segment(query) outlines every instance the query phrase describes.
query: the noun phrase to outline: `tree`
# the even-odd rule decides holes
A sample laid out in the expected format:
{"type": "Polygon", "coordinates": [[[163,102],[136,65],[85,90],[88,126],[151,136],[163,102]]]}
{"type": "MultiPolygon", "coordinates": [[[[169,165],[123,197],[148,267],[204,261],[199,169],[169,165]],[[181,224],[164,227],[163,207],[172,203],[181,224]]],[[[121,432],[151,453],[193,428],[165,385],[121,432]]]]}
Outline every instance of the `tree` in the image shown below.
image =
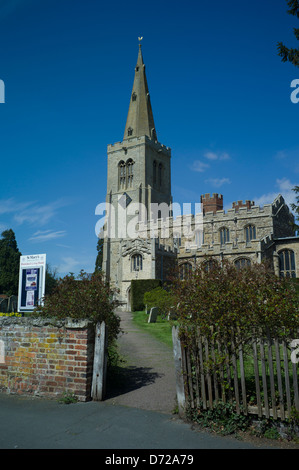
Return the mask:
{"type": "MultiPolygon", "coordinates": [[[[278,48],[278,55],[283,58],[282,59],[283,63],[288,61],[294,65],[298,67],[299,67],[299,47],[297,48],[289,48],[285,46],[282,42],[279,42],[277,46],[278,48]]],[[[298,18],[299,18],[299,0],[287,0],[287,3],[290,9],[286,12],[298,18]]],[[[297,40],[299,40],[299,28],[294,28],[294,34],[297,40]]]]}
{"type": "Polygon", "coordinates": [[[97,252],[98,252],[95,264],[95,272],[102,271],[103,255],[104,240],[101,236],[98,240],[97,245],[97,252]]]}
{"type": "MultiPolygon", "coordinates": [[[[299,222],[299,186],[295,186],[293,189],[293,191],[297,194],[296,199],[297,204],[294,203],[292,204],[291,205],[292,210],[295,212],[298,222],[299,222]]],[[[298,224],[294,224],[294,228],[295,230],[299,230],[299,226],[298,224]]]]}
{"type": "Polygon", "coordinates": [[[247,343],[251,339],[253,329],[261,331],[265,334],[282,335],[287,336],[291,330],[296,330],[299,326],[299,313],[298,296],[293,285],[286,279],[279,279],[266,264],[255,264],[242,269],[237,269],[235,265],[224,260],[221,264],[215,260],[209,269],[204,261],[194,271],[190,272],[188,280],[175,279],[171,289],[173,305],[176,306],[178,322],[192,334],[193,327],[200,328],[203,335],[208,336],[213,334],[215,339],[217,335],[222,338],[230,338],[231,329],[238,330],[243,344],[247,343]],[[216,329],[211,333],[211,327],[216,329]]]}
{"type": "Polygon", "coordinates": [[[72,275],[68,275],[63,278],[57,280],[57,284],[50,295],[46,295],[44,301],[44,305],[36,307],[35,314],[39,316],[61,320],[69,318],[76,320],[86,319],[95,324],[104,320],[108,328],[108,337],[110,342],[116,339],[120,331],[120,319],[114,312],[117,302],[113,300],[114,293],[105,281],[103,274],[99,272],[93,274],[91,278],[82,270],[77,279],[72,275]]]}
{"type": "Polygon", "coordinates": [[[57,285],[58,281],[57,276],[57,271],[56,269],[52,269],[52,267],[47,263],[46,267],[45,286],[45,295],[48,295],[52,293],[57,285]]]}
{"type": "Polygon", "coordinates": [[[21,254],[18,248],[16,240],[14,231],[11,229],[4,231],[1,233],[2,239],[0,239],[0,292],[9,296],[18,294],[19,268],[20,258],[21,254]]]}

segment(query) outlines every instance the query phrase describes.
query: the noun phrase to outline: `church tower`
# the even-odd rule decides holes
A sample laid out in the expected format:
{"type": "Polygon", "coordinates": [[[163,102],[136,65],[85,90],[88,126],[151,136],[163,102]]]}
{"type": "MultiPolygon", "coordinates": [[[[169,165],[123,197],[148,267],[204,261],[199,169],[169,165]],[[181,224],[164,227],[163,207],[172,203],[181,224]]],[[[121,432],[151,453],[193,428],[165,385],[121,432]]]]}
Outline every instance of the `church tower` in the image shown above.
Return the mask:
{"type": "Polygon", "coordinates": [[[108,158],[107,192],[106,201],[108,209],[105,225],[106,235],[104,240],[103,269],[112,286],[120,288],[120,298],[123,303],[127,302],[127,294],[121,286],[124,282],[127,290],[132,279],[151,279],[156,277],[153,263],[155,256],[153,252],[154,240],[141,240],[135,232],[138,222],[146,222],[151,219],[155,219],[161,211],[163,217],[171,215],[172,198],[171,193],[171,150],[158,142],[142,53],[141,43],[139,49],[123,140],[114,144],[109,145],[107,150],[108,158]]]}

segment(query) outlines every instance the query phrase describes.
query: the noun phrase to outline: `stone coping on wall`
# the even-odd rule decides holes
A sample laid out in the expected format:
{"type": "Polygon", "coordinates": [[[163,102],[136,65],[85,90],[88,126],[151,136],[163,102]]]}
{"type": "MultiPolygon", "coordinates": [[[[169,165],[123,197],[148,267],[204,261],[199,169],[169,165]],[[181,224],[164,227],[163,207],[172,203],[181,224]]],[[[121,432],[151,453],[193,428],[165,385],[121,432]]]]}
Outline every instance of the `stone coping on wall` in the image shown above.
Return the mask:
{"type": "Polygon", "coordinates": [[[90,320],[82,319],[74,319],[70,318],[62,319],[52,318],[48,318],[40,316],[30,316],[26,317],[8,316],[7,317],[3,316],[4,317],[0,317],[0,327],[13,324],[18,325],[39,327],[52,326],[58,328],[79,329],[83,329],[88,328],[93,326],[93,324],[90,320]]]}

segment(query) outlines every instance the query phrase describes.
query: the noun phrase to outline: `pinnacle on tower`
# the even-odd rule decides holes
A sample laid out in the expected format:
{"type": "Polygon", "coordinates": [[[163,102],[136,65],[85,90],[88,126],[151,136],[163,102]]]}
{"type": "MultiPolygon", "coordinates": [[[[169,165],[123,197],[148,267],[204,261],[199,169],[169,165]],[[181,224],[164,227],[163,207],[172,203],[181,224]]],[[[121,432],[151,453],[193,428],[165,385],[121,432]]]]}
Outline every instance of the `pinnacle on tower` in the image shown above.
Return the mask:
{"type": "Polygon", "coordinates": [[[157,140],[152,109],[145,71],[145,67],[142,54],[141,45],[140,43],[137,62],[135,69],[135,74],[133,86],[127,119],[124,135],[124,140],[133,137],[139,137],[145,135],[154,140],[157,140]]]}

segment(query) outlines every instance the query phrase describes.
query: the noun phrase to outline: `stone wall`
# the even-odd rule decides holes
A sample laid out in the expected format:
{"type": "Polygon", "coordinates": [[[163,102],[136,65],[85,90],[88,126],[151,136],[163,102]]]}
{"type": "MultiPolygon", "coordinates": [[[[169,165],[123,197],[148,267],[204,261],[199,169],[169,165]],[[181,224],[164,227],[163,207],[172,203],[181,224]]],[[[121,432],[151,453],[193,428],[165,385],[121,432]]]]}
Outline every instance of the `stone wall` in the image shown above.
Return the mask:
{"type": "Polygon", "coordinates": [[[94,329],[89,322],[77,322],[67,321],[59,323],[54,321],[37,318],[2,317],[0,321],[0,344],[1,348],[0,361],[0,391],[11,394],[19,394],[52,398],[56,398],[69,393],[73,394],[81,401],[86,401],[90,399],[93,366],[94,344],[94,329]]]}

